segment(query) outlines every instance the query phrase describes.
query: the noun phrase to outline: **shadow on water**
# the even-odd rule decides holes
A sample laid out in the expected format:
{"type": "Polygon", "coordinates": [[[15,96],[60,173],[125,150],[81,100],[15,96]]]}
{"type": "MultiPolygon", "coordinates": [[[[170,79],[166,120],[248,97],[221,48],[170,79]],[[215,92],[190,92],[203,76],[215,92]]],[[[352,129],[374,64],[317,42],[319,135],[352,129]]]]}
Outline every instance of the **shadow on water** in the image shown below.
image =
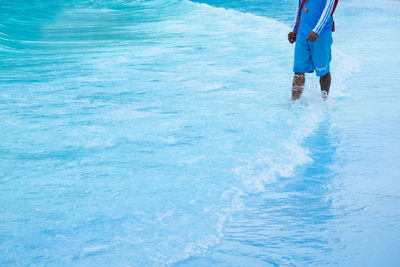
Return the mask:
{"type": "Polygon", "coordinates": [[[331,257],[333,246],[332,242],[339,242],[329,237],[328,228],[334,215],[332,210],[330,196],[333,174],[330,168],[334,162],[335,148],[328,133],[330,126],[329,121],[325,119],[313,135],[306,139],[303,145],[309,149],[314,162],[298,168],[294,177],[290,178],[280,178],[274,183],[267,185],[265,190],[262,194],[246,196],[243,200],[244,204],[244,209],[238,212],[226,223],[223,236],[220,243],[209,251],[209,255],[198,257],[193,257],[178,263],[174,266],[205,266],[209,265],[228,266],[263,266],[267,265],[276,266],[295,264],[316,265],[333,264],[327,260],[331,257]]]}

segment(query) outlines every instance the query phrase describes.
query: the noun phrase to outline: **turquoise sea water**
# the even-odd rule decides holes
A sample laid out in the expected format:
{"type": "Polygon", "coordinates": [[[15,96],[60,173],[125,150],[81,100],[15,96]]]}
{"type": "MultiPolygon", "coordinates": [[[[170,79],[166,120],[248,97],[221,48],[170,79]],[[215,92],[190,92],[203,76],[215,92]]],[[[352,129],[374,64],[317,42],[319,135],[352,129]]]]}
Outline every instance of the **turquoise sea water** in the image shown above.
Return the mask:
{"type": "Polygon", "coordinates": [[[400,166],[397,159],[399,149],[400,111],[396,96],[399,89],[400,5],[399,1],[342,0],[335,16],[337,31],[334,35],[334,49],[332,67],[333,82],[329,101],[320,100],[318,80],[312,75],[307,76],[307,87],[301,100],[295,104],[290,101],[290,91],[293,48],[286,40],[297,1],[210,1],[136,0],[44,1],[2,0],[0,11],[0,266],[398,266],[400,262],[400,166]]]}

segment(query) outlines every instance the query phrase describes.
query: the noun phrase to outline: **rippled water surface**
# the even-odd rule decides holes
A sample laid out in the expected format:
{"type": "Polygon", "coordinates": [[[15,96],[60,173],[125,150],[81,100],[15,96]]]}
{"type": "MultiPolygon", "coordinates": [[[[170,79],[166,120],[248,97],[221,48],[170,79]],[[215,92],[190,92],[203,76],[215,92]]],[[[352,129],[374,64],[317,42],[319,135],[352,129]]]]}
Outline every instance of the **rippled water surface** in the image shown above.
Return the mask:
{"type": "Polygon", "coordinates": [[[398,61],[400,57],[400,4],[396,1],[342,0],[335,16],[337,31],[334,35],[334,49],[332,67],[333,83],[329,100],[324,102],[320,98],[317,78],[309,74],[304,95],[296,104],[289,101],[293,48],[286,39],[297,1],[233,1],[211,0],[199,2],[166,0],[95,0],[41,1],[3,0],[0,10],[0,266],[348,266],[398,266],[400,262],[400,168],[397,159],[399,149],[400,111],[396,96],[400,83],[398,61]]]}

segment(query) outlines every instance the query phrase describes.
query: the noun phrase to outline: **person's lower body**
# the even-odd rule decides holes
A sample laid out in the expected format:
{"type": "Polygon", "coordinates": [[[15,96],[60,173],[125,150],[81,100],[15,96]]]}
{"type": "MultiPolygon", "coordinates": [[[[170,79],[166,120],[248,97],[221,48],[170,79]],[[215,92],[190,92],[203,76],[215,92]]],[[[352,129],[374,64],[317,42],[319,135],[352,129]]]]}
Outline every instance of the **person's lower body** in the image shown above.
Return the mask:
{"type": "MultiPolygon", "coordinates": [[[[294,75],[292,87],[292,100],[296,100],[299,99],[303,91],[305,83],[305,74],[303,73],[295,73],[294,75]]],[[[323,99],[327,98],[329,93],[331,82],[331,75],[329,71],[328,73],[323,76],[320,77],[320,81],[321,95],[323,99]]]]}
{"type": "Polygon", "coordinates": [[[332,32],[318,37],[318,39],[314,42],[307,41],[300,37],[296,41],[294,65],[293,70],[295,72],[292,87],[292,99],[295,100],[299,99],[303,91],[305,83],[305,73],[311,73],[315,71],[316,75],[320,77],[320,84],[322,97],[326,99],[329,93],[331,83],[330,64],[331,58],[332,32]]]}

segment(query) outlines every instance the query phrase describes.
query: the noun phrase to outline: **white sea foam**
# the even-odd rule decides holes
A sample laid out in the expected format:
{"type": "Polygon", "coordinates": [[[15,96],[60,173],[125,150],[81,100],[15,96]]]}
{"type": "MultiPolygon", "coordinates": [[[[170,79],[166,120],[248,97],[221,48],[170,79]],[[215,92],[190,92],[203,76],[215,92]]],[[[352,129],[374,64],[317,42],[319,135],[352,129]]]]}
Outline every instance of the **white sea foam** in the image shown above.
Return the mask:
{"type": "MultiPolygon", "coordinates": [[[[359,71],[359,65],[357,61],[334,49],[334,59],[332,65],[335,81],[332,87],[330,99],[326,102],[320,100],[318,81],[309,74],[307,78],[311,80],[307,86],[302,100],[283,107],[282,112],[276,120],[285,118],[290,129],[287,136],[280,136],[273,140],[274,145],[263,148],[252,158],[248,159],[248,164],[238,166],[232,169],[232,173],[239,179],[240,183],[222,194],[221,199],[230,199],[231,205],[224,209],[219,222],[215,228],[218,234],[209,236],[194,243],[190,243],[185,250],[184,258],[204,253],[209,247],[219,243],[219,236],[223,236],[223,226],[232,214],[244,208],[242,197],[251,194],[263,192],[268,184],[275,182],[279,178],[291,178],[299,166],[311,163],[313,160],[309,150],[303,146],[303,141],[314,133],[324,119],[326,111],[332,108],[332,99],[339,97],[347,96],[346,89],[346,81],[352,73],[359,71]]],[[[243,13],[233,10],[212,7],[206,4],[194,4],[200,7],[198,11],[198,16],[214,16],[213,24],[220,18],[225,21],[223,25],[227,31],[237,31],[267,36],[272,32],[286,32],[290,29],[285,25],[273,19],[258,16],[248,13],[243,13]]],[[[244,90],[240,93],[258,93],[255,91],[244,90]]],[[[260,56],[259,61],[264,64],[266,60],[260,56]]]]}

